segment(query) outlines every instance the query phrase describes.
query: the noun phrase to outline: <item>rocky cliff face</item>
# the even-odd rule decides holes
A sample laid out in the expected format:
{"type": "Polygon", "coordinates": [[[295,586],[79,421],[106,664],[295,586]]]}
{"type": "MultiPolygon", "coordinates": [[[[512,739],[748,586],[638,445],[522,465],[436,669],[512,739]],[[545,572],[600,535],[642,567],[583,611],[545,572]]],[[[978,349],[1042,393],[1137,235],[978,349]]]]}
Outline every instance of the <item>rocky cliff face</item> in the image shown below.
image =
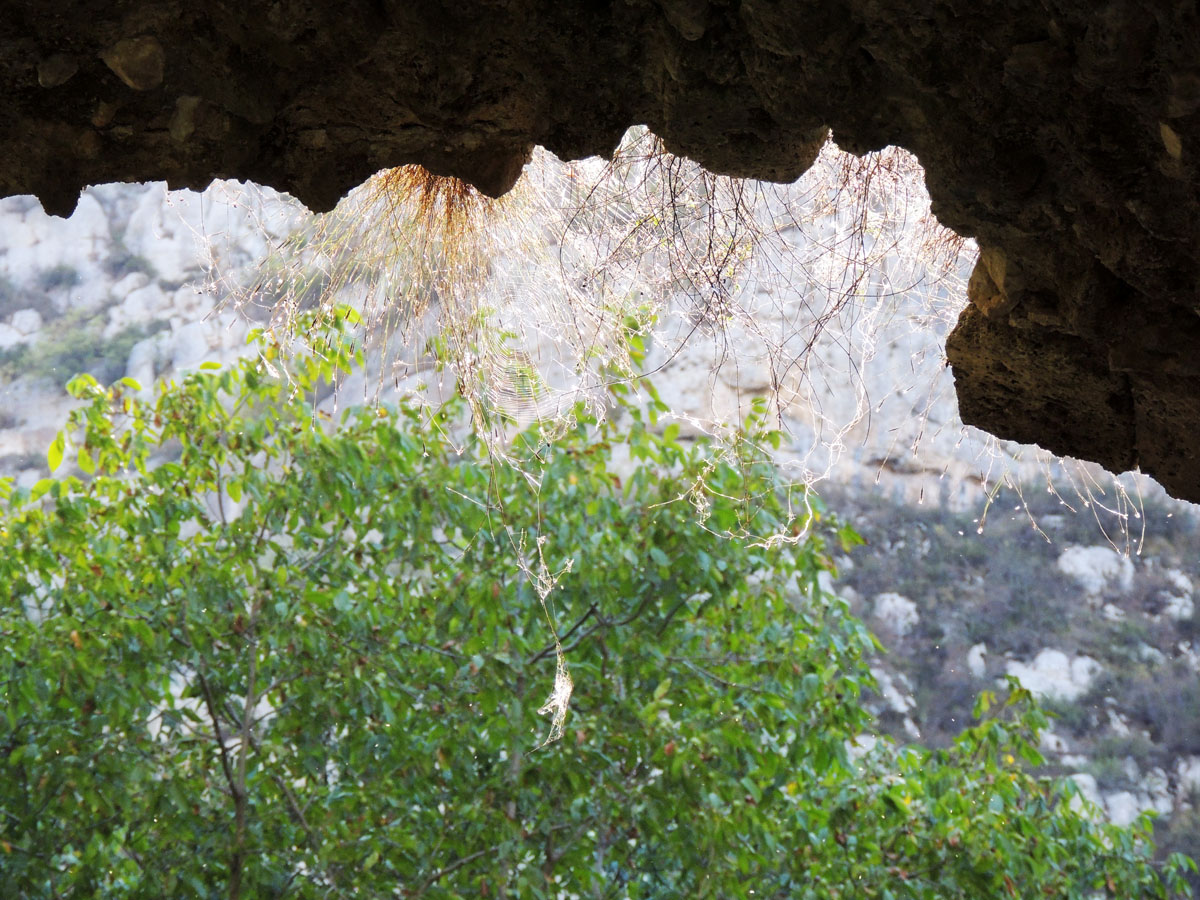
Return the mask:
{"type": "Polygon", "coordinates": [[[960,233],[976,237],[984,253],[971,281],[970,302],[947,346],[965,419],[990,431],[1123,470],[1140,465],[1176,495],[1200,500],[1200,248],[1195,146],[1200,138],[1200,29],[1195,4],[1147,0],[952,0],[938,4],[869,0],[633,0],[575,3],[540,0],[407,3],[354,1],[333,6],[283,0],[261,7],[175,0],[77,1],[48,10],[40,1],[7,0],[0,26],[0,193],[37,195],[52,214],[71,211],[81,186],[100,182],[165,179],[174,186],[202,187],[216,176],[250,179],[291,192],[321,210],[376,169],[408,162],[462,176],[493,195],[508,190],[537,143],[567,158],[610,153],[628,124],[646,123],[674,149],[720,172],[792,180],[812,163],[830,127],[841,146],[858,152],[898,143],[920,156],[939,218],[960,233]]]}

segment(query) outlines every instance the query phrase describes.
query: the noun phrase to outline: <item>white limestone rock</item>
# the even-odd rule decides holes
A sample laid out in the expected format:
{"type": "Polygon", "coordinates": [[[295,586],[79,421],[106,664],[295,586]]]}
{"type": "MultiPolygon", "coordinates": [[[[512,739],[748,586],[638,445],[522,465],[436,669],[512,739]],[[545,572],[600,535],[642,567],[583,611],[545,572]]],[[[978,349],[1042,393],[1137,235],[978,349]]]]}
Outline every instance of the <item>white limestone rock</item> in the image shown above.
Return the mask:
{"type": "Polygon", "coordinates": [[[176,290],[169,300],[169,308],[180,313],[186,317],[196,320],[202,319],[214,309],[216,301],[212,293],[201,289],[193,284],[185,284],[176,290]]]}
{"type": "Polygon", "coordinates": [[[1174,803],[1171,794],[1169,781],[1166,771],[1158,766],[1148,772],[1141,785],[1143,792],[1142,796],[1144,808],[1152,809],[1163,817],[1171,814],[1174,808],[1174,803]]]}
{"type": "Polygon", "coordinates": [[[1113,734],[1119,737],[1128,737],[1131,733],[1128,721],[1124,716],[1112,709],[1107,710],[1108,724],[1113,734]]]}
{"type": "Polygon", "coordinates": [[[262,257],[269,246],[260,225],[269,219],[281,227],[295,216],[296,204],[287,202],[275,192],[244,188],[233,182],[219,182],[201,194],[185,190],[169,191],[160,183],[148,187],[129,217],[124,239],[129,251],[145,258],[152,265],[162,281],[179,285],[191,279],[214,263],[219,264],[223,272],[262,257]]]}
{"type": "Polygon", "coordinates": [[[968,669],[975,678],[985,678],[987,665],[986,663],[987,649],[987,644],[981,642],[972,646],[968,651],[966,663],[968,669]]]}
{"type": "Polygon", "coordinates": [[[1126,593],[1132,588],[1134,570],[1131,560],[1109,547],[1097,546],[1071,546],[1058,557],[1057,566],[1060,571],[1076,580],[1089,597],[1097,597],[1112,586],[1126,593]]]}
{"type": "Polygon", "coordinates": [[[1176,658],[1180,659],[1186,665],[1194,672],[1200,676],[1200,652],[1199,654],[1191,641],[1182,641],[1177,644],[1176,649],[1178,654],[1176,658]]]}
{"type": "Polygon", "coordinates": [[[1132,824],[1145,808],[1134,793],[1130,791],[1120,791],[1104,795],[1103,806],[1109,821],[1113,824],[1123,827],[1132,824]]]}
{"type": "MultiPolygon", "coordinates": [[[[1104,799],[1099,790],[1098,784],[1094,776],[1088,773],[1078,772],[1067,776],[1074,784],[1081,798],[1094,806],[1099,814],[1103,815],[1105,811],[1104,799]]],[[[1072,803],[1072,807],[1077,810],[1083,809],[1084,805],[1077,797],[1072,803]]]]}
{"type": "Polygon", "coordinates": [[[106,214],[95,198],[86,191],[80,198],[74,214],[66,220],[46,215],[38,204],[26,211],[19,226],[4,231],[4,246],[7,252],[0,256],[0,273],[20,284],[31,285],[45,272],[61,267],[75,271],[81,282],[91,282],[103,277],[101,264],[111,249],[111,234],[106,214]]]}
{"type": "Polygon", "coordinates": [[[757,352],[757,340],[740,329],[729,335],[732,344],[739,347],[739,352],[722,363],[719,370],[719,376],[724,383],[737,391],[758,394],[765,394],[770,390],[774,381],[769,358],[762,352],[757,352]],[[749,352],[743,353],[743,346],[749,352]]]}
{"type": "Polygon", "coordinates": [[[1200,794],[1200,756],[1189,756],[1177,760],[1175,768],[1175,777],[1179,799],[1181,803],[1187,801],[1194,795],[1200,794]]]}
{"type": "Polygon", "coordinates": [[[246,320],[231,310],[225,310],[210,320],[212,327],[210,338],[213,347],[218,349],[239,351],[239,355],[245,355],[247,351],[246,344],[246,338],[249,332],[249,326],[246,320]]]}
{"type": "Polygon", "coordinates": [[[1030,663],[1011,659],[1006,665],[1007,674],[1016,677],[1022,685],[1038,697],[1068,701],[1076,699],[1088,690],[1097,674],[1102,670],[1100,663],[1091,657],[1083,656],[1069,657],[1064,651],[1049,648],[1040,651],[1030,663]]]}
{"type": "Polygon", "coordinates": [[[1194,589],[1194,586],[1191,578],[1178,568],[1170,568],[1163,571],[1164,578],[1182,595],[1191,595],[1194,589]]]}
{"type": "Polygon", "coordinates": [[[1067,753],[1069,749],[1066,740],[1052,730],[1046,730],[1040,735],[1039,742],[1039,747],[1043,754],[1061,756],[1067,753]]]}
{"type": "Polygon", "coordinates": [[[818,587],[822,593],[834,595],[838,593],[838,587],[831,573],[825,570],[820,570],[817,576],[818,587]]]}
{"type": "Polygon", "coordinates": [[[133,323],[138,323],[151,320],[158,314],[171,308],[170,300],[156,284],[147,284],[128,293],[122,303],[121,307],[128,322],[133,323]]]}
{"type": "Polygon", "coordinates": [[[168,193],[164,184],[156,184],[143,195],[128,221],[124,237],[128,251],[147,259],[163,279],[173,282],[183,281],[199,270],[202,248],[200,238],[203,216],[195,194],[183,191],[168,193]]]}
{"type": "Polygon", "coordinates": [[[875,735],[867,733],[862,733],[853,738],[845,741],[845,746],[850,759],[856,761],[872,753],[879,744],[879,738],[875,735]]]}
{"type": "Polygon", "coordinates": [[[874,600],[874,614],[884,627],[896,636],[909,635],[919,622],[918,608],[915,602],[897,593],[887,592],[876,596],[874,600]]]}
{"type": "Polygon", "coordinates": [[[1167,657],[1158,649],[1144,642],[1139,642],[1137,648],[1138,654],[1138,658],[1152,667],[1165,665],[1167,661],[1167,657]]]}
{"type": "Polygon", "coordinates": [[[172,368],[178,372],[198,365],[206,359],[210,350],[209,329],[205,322],[190,322],[174,331],[170,339],[168,354],[172,368]]]}
{"type": "Polygon", "coordinates": [[[893,675],[881,667],[871,667],[870,671],[876,682],[879,693],[888,709],[907,717],[916,710],[916,701],[911,695],[911,688],[906,679],[902,674],[893,675]]]}
{"type": "Polygon", "coordinates": [[[40,313],[34,308],[26,308],[14,312],[11,319],[11,326],[23,335],[29,336],[35,334],[43,327],[43,319],[40,313]]]}
{"type": "Polygon", "coordinates": [[[53,306],[60,313],[94,312],[102,309],[110,304],[112,299],[109,293],[107,280],[101,275],[83,277],[80,283],[64,291],[53,292],[50,299],[53,306]]]}
{"type": "Polygon", "coordinates": [[[30,490],[43,476],[43,472],[38,469],[23,469],[16,475],[16,486],[21,489],[30,490]]]}
{"type": "Polygon", "coordinates": [[[1194,602],[1191,596],[1180,596],[1171,594],[1165,597],[1165,603],[1160,616],[1176,621],[1181,621],[1189,619],[1194,615],[1195,609],[1194,602]]]}
{"type": "Polygon", "coordinates": [[[1101,611],[1102,616],[1108,621],[1113,622],[1120,622],[1126,619],[1126,612],[1114,604],[1109,603],[1104,605],[1101,611]]]}
{"type": "Polygon", "coordinates": [[[9,349],[19,344],[26,342],[26,335],[11,325],[0,323],[0,350],[4,350],[9,349]]]}
{"type": "Polygon", "coordinates": [[[169,332],[162,332],[132,345],[126,367],[126,376],[137,380],[146,392],[150,389],[166,357],[165,346],[169,336],[169,332]]]}
{"type": "Polygon", "coordinates": [[[149,276],[143,272],[132,272],[119,279],[111,288],[111,294],[118,298],[126,297],[131,293],[146,286],[150,281],[149,276]]]}
{"type": "Polygon", "coordinates": [[[1126,778],[1131,783],[1137,783],[1141,776],[1141,772],[1137,762],[1132,756],[1126,756],[1122,762],[1122,768],[1126,778]]]}

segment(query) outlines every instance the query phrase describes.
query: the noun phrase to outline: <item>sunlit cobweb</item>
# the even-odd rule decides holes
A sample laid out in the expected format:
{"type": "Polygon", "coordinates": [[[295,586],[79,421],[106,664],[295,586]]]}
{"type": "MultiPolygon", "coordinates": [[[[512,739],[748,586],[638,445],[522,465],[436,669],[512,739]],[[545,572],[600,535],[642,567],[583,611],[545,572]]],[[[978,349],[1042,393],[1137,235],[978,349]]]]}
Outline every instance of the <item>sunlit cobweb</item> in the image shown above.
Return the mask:
{"type": "Polygon", "coordinates": [[[779,459],[794,481],[807,484],[856,467],[906,493],[906,498],[972,505],[1052,474],[1094,509],[1109,507],[1118,521],[1137,522],[1136,491],[1036,451],[993,439],[936,410],[955,409],[941,341],[963,306],[974,247],[936,223],[917,159],[895,147],[857,159],[829,142],[806,175],[790,186],[717,176],[669,152],[645,129],[632,129],[611,159],[565,163],[539,149],[512,193],[494,202],[454,179],[436,179],[414,166],[379,174],[325,216],[313,217],[272,247],[251,282],[235,293],[241,306],[285,330],[301,309],[350,305],[361,311],[368,367],[340,384],[332,402],[358,403],[402,394],[437,400],[456,390],[468,399],[483,434],[503,453],[508,422],[566,424],[578,402],[599,416],[608,412],[608,386],[638,374],[628,338],[639,335],[645,345],[644,374],[674,394],[665,397],[687,433],[724,434],[756,398],[766,398],[791,442],[779,459]]]}
{"type": "MultiPolygon", "coordinates": [[[[810,370],[818,339],[829,324],[861,297],[887,255],[954,259],[959,245],[927,215],[921,230],[896,209],[907,207],[909,187],[920,182],[920,168],[896,152],[853,164],[831,147],[798,185],[783,187],[713,175],[692,162],[667,154],[653,135],[634,129],[611,160],[564,163],[539,150],[513,193],[496,202],[453,179],[433,179],[414,167],[379,174],[330,213],[314,218],[275,246],[250,284],[237,292],[240,305],[284,328],[299,310],[349,304],[364,314],[363,341],[375,363],[356,400],[369,398],[440,366],[450,371],[457,388],[482,410],[502,410],[521,422],[565,416],[578,401],[602,413],[610,380],[634,374],[627,338],[640,332],[655,349],[653,375],[696,338],[721,345],[716,364],[729,362],[731,342],[750,334],[762,343],[779,397],[795,395],[810,370]],[[798,234],[804,234],[806,253],[796,254],[798,234]],[[943,245],[930,253],[932,233],[943,245]]],[[[899,271],[883,273],[890,290],[903,290],[922,277],[899,271]]]]}

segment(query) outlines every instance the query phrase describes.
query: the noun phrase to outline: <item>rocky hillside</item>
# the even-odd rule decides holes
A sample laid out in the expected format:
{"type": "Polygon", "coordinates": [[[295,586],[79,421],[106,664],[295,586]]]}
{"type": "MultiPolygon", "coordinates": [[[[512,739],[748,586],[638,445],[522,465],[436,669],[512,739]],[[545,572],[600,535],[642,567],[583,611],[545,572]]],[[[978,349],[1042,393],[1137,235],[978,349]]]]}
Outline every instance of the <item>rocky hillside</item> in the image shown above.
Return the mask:
{"type": "Polygon", "coordinates": [[[214,312],[223,294],[208,280],[215,264],[236,276],[240,268],[262,257],[271,234],[265,215],[287,209],[268,194],[217,186],[204,194],[168,193],[163,186],[109,185],[88,190],[70,220],[48,217],[32,197],[0,200],[0,434],[0,468],[26,486],[44,475],[46,446],[62,423],[70,403],[61,386],[75,373],[86,371],[107,382],[128,375],[148,385],[158,376],[185,370],[207,360],[225,361],[245,352],[246,322],[233,312],[214,312]]]}
{"type": "MultiPolygon", "coordinates": [[[[769,339],[773,327],[798,320],[808,295],[780,296],[777,258],[750,276],[740,302],[763,304],[757,325],[720,333],[701,332],[685,344],[663,337],[649,353],[655,382],[686,430],[702,431],[743,411],[754,397],[768,397],[792,440],[780,459],[801,480],[825,479],[821,491],[868,541],[842,562],[837,589],[874,628],[887,650],[877,662],[880,723],[900,740],[945,741],[968,717],[974,697],[1006,675],[1015,676],[1046,700],[1059,717],[1045,748],[1054,771],[1074,775],[1081,788],[1113,821],[1129,822],[1145,808],[1157,811],[1167,847],[1200,852],[1200,530],[1195,507],[1169,500],[1145,479],[1112,480],[1093,469],[1052,460],[1034,448],[995,442],[962,426],[939,348],[965,268],[897,290],[902,274],[893,260],[890,277],[868,278],[858,315],[834,319],[813,344],[815,355],[834,361],[781,383],[778,360],[798,346],[769,339]]],[[[249,322],[221,304],[229,284],[245,284],[270,247],[302,221],[302,212],[284,198],[235,186],[215,186],[200,196],[152,186],[105,186],[88,191],[70,220],[51,219],[30,198],[0,200],[0,470],[27,486],[46,474],[45,451],[70,406],[60,384],[80,370],[106,381],[129,376],[145,385],[210,361],[225,362],[245,352],[249,322]]],[[[812,253],[812,232],[791,237],[797,253],[812,253]]],[[[828,243],[841,227],[836,216],[820,226],[828,243]]]]}
{"type": "Polygon", "coordinates": [[[981,507],[959,513],[934,504],[912,505],[887,500],[867,492],[831,486],[825,492],[830,506],[853,520],[867,541],[843,561],[836,589],[868,623],[886,649],[875,668],[881,691],[875,704],[885,728],[899,739],[943,744],[968,720],[976,695],[1012,675],[1042,698],[1057,718],[1042,747],[1052,772],[1070,775],[1111,820],[1127,824],[1144,810],[1155,810],[1164,846],[1194,854],[1200,849],[1200,597],[1200,518],[1175,504],[1147,503],[1128,540],[1109,544],[1099,525],[1115,522],[1071,499],[1031,487],[1022,497],[1006,491],[995,502],[980,533],[981,507]]]}

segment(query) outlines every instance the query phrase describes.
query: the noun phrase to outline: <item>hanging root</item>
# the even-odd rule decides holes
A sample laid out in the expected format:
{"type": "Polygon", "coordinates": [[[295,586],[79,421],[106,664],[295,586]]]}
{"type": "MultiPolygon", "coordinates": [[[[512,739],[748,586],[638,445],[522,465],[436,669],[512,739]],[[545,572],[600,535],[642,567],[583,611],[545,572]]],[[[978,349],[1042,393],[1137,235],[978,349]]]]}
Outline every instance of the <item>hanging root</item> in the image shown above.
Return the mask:
{"type": "Polygon", "coordinates": [[[380,173],[374,180],[376,195],[393,214],[404,208],[412,210],[410,215],[428,228],[436,229],[445,240],[452,236],[461,237],[481,227],[499,202],[484,195],[468,183],[456,177],[436,175],[422,166],[414,164],[399,167],[380,173]]]}

